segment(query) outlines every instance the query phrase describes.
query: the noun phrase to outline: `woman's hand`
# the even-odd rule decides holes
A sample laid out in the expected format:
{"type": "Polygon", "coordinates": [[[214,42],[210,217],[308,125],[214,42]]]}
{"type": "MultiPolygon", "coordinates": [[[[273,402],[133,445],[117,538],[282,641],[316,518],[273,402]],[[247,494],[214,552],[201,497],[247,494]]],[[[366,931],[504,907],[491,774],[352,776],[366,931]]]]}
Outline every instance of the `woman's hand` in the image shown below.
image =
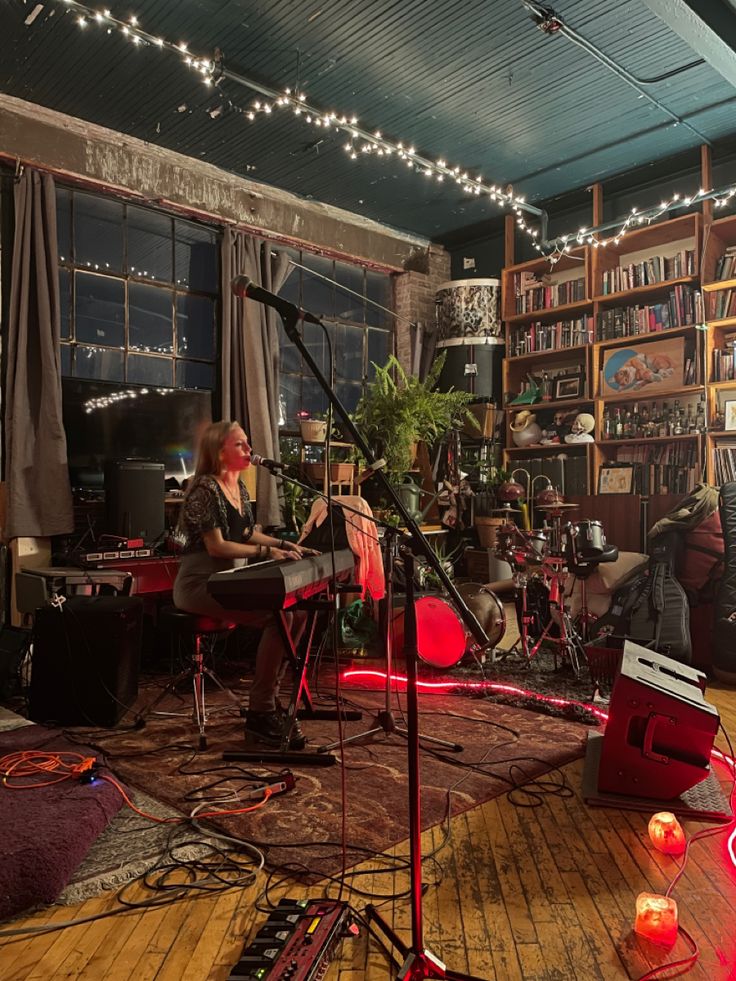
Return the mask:
{"type": "Polygon", "coordinates": [[[269,557],[270,559],[278,561],[289,560],[297,560],[302,557],[300,553],[292,549],[282,549],[274,546],[270,546],[269,557]]]}
{"type": "Polygon", "coordinates": [[[307,556],[315,556],[321,554],[319,551],[314,549],[303,546],[297,543],[284,540],[280,543],[280,547],[282,550],[295,553],[296,557],[301,558],[307,556]]]}

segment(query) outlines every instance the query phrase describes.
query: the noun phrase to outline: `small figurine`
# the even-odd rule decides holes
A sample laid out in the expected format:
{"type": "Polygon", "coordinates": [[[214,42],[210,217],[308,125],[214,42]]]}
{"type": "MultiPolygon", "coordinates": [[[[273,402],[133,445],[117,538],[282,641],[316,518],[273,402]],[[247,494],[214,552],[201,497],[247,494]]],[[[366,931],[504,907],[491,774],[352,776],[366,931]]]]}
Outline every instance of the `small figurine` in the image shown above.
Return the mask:
{"type": "Polygon", "coordinates": [[[552,422],[546,425],[542,433],[541,443],[544,445],[551,445],[563,442],[572,429],[566,421],[569,413],[562,411],[558,411],[554,413],[552,422]]]}
{"type": "Polygon", "coordinates": [[[521,447],[538,444],[540,440],[542,432],[540,427],[536,422],[536,416],[528,410],[523,410],[518,412],[510,426],[512,439],[516,446],[521,447]]]}
{"type": "Polygon", "coordinates": [[[594,438],[592,434],[595,426],[595,421],[593,415],[586,413],[580,413],[576,417],[572,424],[571,431],[565,438],[565,442],[569,444],[578,443],[593,442],[594,438]]]}

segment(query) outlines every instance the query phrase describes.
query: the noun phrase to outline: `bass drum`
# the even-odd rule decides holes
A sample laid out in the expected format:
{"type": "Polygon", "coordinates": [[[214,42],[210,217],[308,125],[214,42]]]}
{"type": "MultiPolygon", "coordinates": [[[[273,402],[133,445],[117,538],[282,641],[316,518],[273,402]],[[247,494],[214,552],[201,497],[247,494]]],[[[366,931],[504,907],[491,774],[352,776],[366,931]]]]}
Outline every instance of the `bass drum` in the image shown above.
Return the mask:
{"type": "MultiPolygon", "coordinates": [[[[430,666],[437,668],[449,668],[458,663],[464,655],[466,647],[466,632],[461,620],[450,604],[442,598],[433,596],[422,596],[415,601],[417,624],[417,646],[419,659],[430,666]]],[[[405,610],[401,609],[394,612],[392,620],[393,649],[398,654],[402,651],[404,644],[404,632],[405,610]]]]}
{"type": "MultiPolygon", "coordinates": [[[[471,582],[457,585],[457,590],[465,603],[477,619],[489,638],[489,647],[496,647],[505,635],[506,627],[506,619],[505,610],[502,602],[496,594],[485,585],[471,582]]],[[[472,636],[467,636],[467,643],[470,647],[473,642],[472,636]]]]}

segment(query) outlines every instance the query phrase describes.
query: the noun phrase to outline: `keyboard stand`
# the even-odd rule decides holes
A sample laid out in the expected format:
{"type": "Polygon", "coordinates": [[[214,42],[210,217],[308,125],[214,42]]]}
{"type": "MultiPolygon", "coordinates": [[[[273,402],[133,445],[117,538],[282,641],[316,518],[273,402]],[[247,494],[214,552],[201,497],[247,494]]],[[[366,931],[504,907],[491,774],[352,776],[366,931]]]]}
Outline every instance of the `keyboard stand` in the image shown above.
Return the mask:
{"type": "Polygon", "coordinates": [[[303,645],[301,654],[297,652],[286,618],[286,611],[279,610],[277,620],[280,633],[294,672],[294,682],[289,702],[285,712],[280,746],[276,749],[259,749],[223,752],[223,760],[261,763],[265,765],[271,764],[329,766],[337,762],[337,757],[329,753],[296,751],[289,749],[290,737],[296,718],[307,720],[333,720],[356,721],[362,719],[362,713],[354,710],[336,709],[315,709],[306,679],[306,670],[313,639],[318,612],[332,609],[332,601],[318,600],[308,600],[295,605],[294,610],[308,610],[312,613],[307,642],[303,645]],[[304,707],[298,710],[300,701],[304,707]]]}

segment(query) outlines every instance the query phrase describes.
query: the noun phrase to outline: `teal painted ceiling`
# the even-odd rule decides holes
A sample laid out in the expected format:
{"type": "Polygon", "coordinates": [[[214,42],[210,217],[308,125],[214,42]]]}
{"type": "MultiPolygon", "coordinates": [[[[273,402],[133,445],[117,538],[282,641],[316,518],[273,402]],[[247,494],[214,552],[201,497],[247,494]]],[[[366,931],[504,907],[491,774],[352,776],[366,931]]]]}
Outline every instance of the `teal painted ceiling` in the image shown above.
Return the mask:
{"type": "MultiPolygon", "coordinates": [[[[187,43],[189,52],[211,59],[219,48],[225,69],[270,88],[300,90],[320,109],[359,117],[361,127],[410,144],[430,160],[441,159],[536,202],[736,133],[736,57],[730,44],[736,16],[725,0],[700,5],[677,0],[558,0],[553,11],[597,53],[586,50],[562,33],[546,34],[535,25],[523,0],[278,0],[250,3],[239,0],[107,0],[105,5],[122,22],[135,15],[141,27],[154,36],[187,43]],[[697,7],[716,7],[717,22],[702,23],[697,7]]],[[[387,224],[438,239],[498,215],[498,209],[484,196],[470,196],[456,184],[416,174],[395,157],[348,159],[344,134],[309,125],[287,108],[247,120],[257,94],[226,76],[211,87],[176,54],[151,44],[134,44],[117,29],[92,21],[80,28],[78,10],[58,0],[0,0],[0,91],[102,125],[312,199],[326,202],[387,224]]]]}

